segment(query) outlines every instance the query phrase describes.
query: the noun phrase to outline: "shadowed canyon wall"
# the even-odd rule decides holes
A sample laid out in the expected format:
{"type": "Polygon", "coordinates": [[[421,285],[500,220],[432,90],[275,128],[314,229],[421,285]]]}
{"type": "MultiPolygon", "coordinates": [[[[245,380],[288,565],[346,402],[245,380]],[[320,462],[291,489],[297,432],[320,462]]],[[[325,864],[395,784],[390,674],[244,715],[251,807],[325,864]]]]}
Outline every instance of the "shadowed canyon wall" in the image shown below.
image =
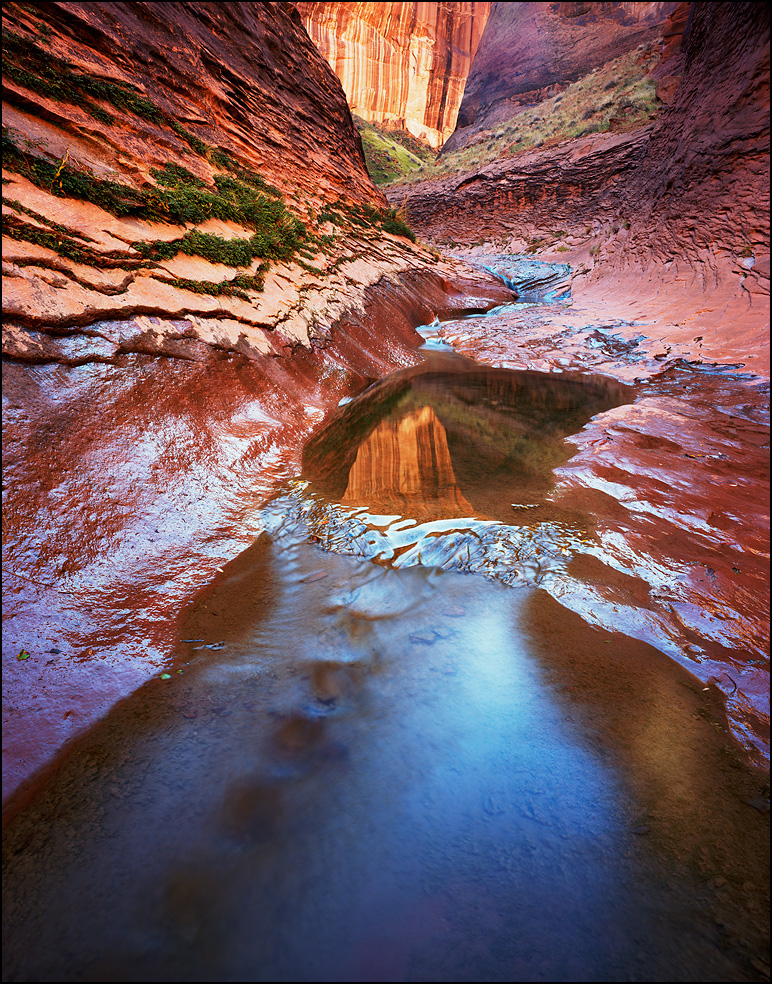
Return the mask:
{"type": "MultiPolygon", "coordinates": [[[[143,345],[193,357],[203,352],[197,341],[249,352],[270,353],[285,344],[309,344],[314,321],[330,323],[343,309],[328,302],[347,282],[345,260],[368,247],[347,242],[352,208],[383,209],[384,201],[367,176],[357,134],[339,84],[308,39],[292,4],[181,4],[169,9],[150,3],[52,3],[41,7],[7,4],[4,70],[4,301],[6,353],[29,361],[66,357],[66,345],[53,339],[101,319],[113,321],[98,355],[143,345]],[[184,319],[183,325],[157,327],[128,320],[149,317],[184,319]]],[[[398,253],[408,241],[396,239],[398,253]]]]}
{"type": "MultiPolygon", "coordinates": [[[[769,285],[769,18],[765,5],[694,3],[679,54],[673,55],[676,10],[666,25],[663,55],[670,56],[653,73],[667,85],[667,99],[655,122],[634,132],[600,133],[499,159],[467,172],[390,190],[391,200],[406,207],[412,223],[424,235],[465,244],[496,240],[516,252],[534,241],[571,243],[579,252],[560,254],[574,264],[574,296],[590,290],[607,299],[616,291],[620,303],[631,304],[645,294],[652,300],[667,286],[672,324],[700,312],[700,323],[715,335],[717,358],[722,344],[732,336],[733,362],[742,349],[762,366],[768,358],[768,335],[759,334],[759,325],[767,324],[769,285]]],[[[512,39],[502,35],[495,51],[504,66],[512,39]]]]}
{"type": "Polygon", "coordinates": [[[342,82],[352,111],[367,121],[397,125],[434,147],[440,146],[453,131],[467,76],[481,38],[491,4],[487,2],[384,3],[299,2],[297,6],[309,34],[342,82]]]}
{"type": "Polygon", "coordinates": [[[464,92],[455,133],[447,143],[448,150],[464,145],[471,135],[515,115],[525,107],[534,105],[585,75],[595,67],[660,35],[662,22],[678,4],[658,2],[649,3],[601,2],[586,3],[500,2],[493,4],[464,92]]]}

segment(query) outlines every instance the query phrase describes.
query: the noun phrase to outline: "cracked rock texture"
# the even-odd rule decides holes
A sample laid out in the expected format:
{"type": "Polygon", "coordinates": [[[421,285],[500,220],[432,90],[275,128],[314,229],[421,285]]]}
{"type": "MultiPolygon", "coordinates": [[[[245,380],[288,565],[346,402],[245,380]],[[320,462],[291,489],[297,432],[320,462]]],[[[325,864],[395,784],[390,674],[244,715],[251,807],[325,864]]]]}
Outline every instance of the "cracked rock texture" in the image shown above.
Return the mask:
{"type": "Polygon", "coordinates": [[[466,81],[492,4],[487,2],[400,3],[301,2],[296,4],[308,33],[341,80],[352,111],[365,120],[399,126],[433,147],[439,147],[453,132],[466,81]]]}

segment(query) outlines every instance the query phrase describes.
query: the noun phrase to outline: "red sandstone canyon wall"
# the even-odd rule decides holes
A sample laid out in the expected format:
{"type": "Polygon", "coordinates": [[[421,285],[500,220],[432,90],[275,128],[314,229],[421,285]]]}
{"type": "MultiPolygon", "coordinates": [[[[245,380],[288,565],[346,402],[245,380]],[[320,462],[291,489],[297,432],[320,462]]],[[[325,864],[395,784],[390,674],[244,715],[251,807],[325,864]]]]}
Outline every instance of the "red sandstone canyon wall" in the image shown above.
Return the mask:
{"type": "Polygon", "coordinates": [[[309,35],[341,80],[352,111],[365,120],[397,125],[434,147],[441,145],[453,131],[467,76],[481,38],[491,4],[487,2],[397,3],[300,2],[297,6],[309,35]]]}
{"type": "MultiPolygon", "coordinates": [[[[599,133],[494,161],[466,173],[395,188],[390,197],[405,206],[414,225],[424,235],[468,245],[483,240],[511,243],[514,251],[543,236],[585,250],[564,257],[575,264],[574,293],[590,290],[605,302],[615,293],[620,304],[661,294],[656,308],[674,324],[688,320],[687,306],[715,336],[717,358],[730,347],[736,360],[738,344],[763,364],[768,357],[768,335],[759,327],[768,323],[769,267],[769,15],[765,5],[694,3],[686,26],[680,55],[673,55],[673,41],[685,20],[683,6],[666,23],[663,55],[671,55],[654,72],[669,81],[667,102],[653,123],[634,132],[599,133]]],[[[496,52],[504,65],[511,40],[502,34],[496,52]]]]}
{"type": "Polygon", "coordinates": [[[4,795],[28,780],[61,746],[161,667],[175,643],[174,619],[188,596],[260,533],[256,507],[281,481],[298,473],[300,447],[326,410],[352,389],[417,358],[414,327],[446,309],[467,307],[469,290],[488,301],[512,297],[500,282],[465,272],[411,241],[409,230],[388,216],[385,199],[370,181],[341,84],[307,36],[294,5],[287,3],[56,3],[4,5],[3,114],[3,551],[4,795]]]}
{"type": "Polygon", "coordinates": [[[493,3],[464,92],[455,133],[447,143],[448,150],[461,146],[478,131],[517,114],[522,108],[536,104],[605,62],[657,36],[666,17],[678,4],[672,3],[551,3],[543,2],[509,3],[493,3]]]}

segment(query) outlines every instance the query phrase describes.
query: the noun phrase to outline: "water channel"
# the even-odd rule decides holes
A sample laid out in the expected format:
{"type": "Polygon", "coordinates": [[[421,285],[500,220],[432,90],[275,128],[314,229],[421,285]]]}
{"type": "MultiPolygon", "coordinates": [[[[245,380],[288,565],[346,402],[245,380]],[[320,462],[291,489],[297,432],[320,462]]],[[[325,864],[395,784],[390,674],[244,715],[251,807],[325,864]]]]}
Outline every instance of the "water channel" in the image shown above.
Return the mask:
{"type": "Polygon", "coordinates": [[[727,739],[722,696],[646,642],[588,623],[545,591],[595,533],[592,512],[552,498],[555,471],[573,452],[566,440],[597,414],[633,401],[635,389],[604,376],[486,368],[453,352],[428,325],[423,362],[379,381],[332,413],[304,448],[303,473],[280,487],[262,507],[263,532],[180,616],[178,650],[172,663],[72,746],[31,804],[10,823],[7,833],[5,980],[154,981],[762,981],[764,816],[747,805],[755,780],[727,739]]]}

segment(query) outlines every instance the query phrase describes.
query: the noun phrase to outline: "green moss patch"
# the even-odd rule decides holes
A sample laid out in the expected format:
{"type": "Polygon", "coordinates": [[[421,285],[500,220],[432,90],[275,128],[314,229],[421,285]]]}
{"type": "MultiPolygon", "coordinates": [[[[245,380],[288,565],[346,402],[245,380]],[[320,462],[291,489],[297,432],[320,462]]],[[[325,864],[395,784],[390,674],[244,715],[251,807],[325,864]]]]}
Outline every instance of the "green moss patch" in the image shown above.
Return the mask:
{"type": "Polygon", "coordinates": [[[113,268],[134,269],[142,265],[141,261],[135,260],[118,251],[100,252],[90,247],[70,234],[59,230],[44,229],[26,222],[16,216],[4,214],[2,222],[2,235],[20,241],[26,241],[49,249],[75,262],[101,268],[113,268]]]}
{"type": "Polygon", "coordinates": [[[116,182],[99,179],[71,167],[65,160],[57,164],[38,157],[31,157],[19,150],[8,130],[3,128],[3,166],[22,175],[53,194],[89,201],[117,216],[129,215],[152,221],[179,224],[198,224],[210,218],[232,221],[254,231],[250,238],[228,240],[194,230],[171,243],[151,242],[134,245],[144,256],[150,258],[168,258],[179,252],[202,256],[212,261],[234,266],[248,266],[255,257],[267,260],[288,261],[308,236],[304,224],[287,210],[275,191],[256,174],[240,167],[240,172],[250,178],[249,183],[231,174],[214,175],[215,188],[208,186],[184,167],[170,162],[151,172],[158,184],[155,188],[137,190],[116,182]]]}
{"type": "Polygon", "coordinates": [[[176,288],[190,291],[194,293],[215,296],[234,296],[249,302],[250,298],[247,291],[261,292],[264,288],[264,277],[265,269],[261,268],[255,275],[240,275],[230,280],[216,282],[178,278],[165,282],[176,288]]]}
{"type": "Polygon", "coordinates": [[[69,62],[39,49],[40,42],[4,29],[3,34],[3,74],[18,84],[47,98],[77,105],[104,122],[111,122],[112,118],[104,109],[94,104],[94,100],[106,102],[122,111],[129,112],[152,122],[162,124],[166,119],[165,114],[128,84],[105,81],[75,70],[69,62]]]}
{"type": "Polygon", "coordinates": [[[354,117],[358,129],[360,133],[368,171],[375,184],[384,184],[422,168],[424,164],[434,162],[435,152],[407,133],[387,129],[354,117]]]}
{"type": "Polygon", "coordinates": [[[40,214],[16,200],[9,199],[4,196],[2,198],[2,203],[18,212],[29,216],[38,222],[66,236],[86,242],[94,242],[95,240],[83,233],[74,231],[40,214]]]}
{"type": "Polygon", "coordinates": [[[401,236],[415,242],[416,238],[414,233],[398,210],[394,209],[380,210],[369,204],[359,205],[352,205],[339,201],[329,205],[319,214],[318,221],[320,225],[329,222],[334,225],[345,228],[359,227],[365,229],[381,230],[397,236],[401,236]]]}

